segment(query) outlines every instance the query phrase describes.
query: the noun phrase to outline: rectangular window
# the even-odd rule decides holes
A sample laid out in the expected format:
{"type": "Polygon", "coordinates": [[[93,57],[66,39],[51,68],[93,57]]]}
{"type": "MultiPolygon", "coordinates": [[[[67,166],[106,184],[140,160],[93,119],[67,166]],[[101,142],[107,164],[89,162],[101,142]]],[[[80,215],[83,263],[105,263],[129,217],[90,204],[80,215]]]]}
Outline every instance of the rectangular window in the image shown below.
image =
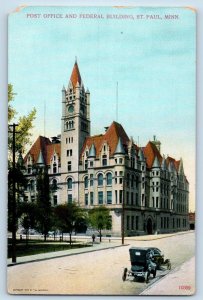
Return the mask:
{"type": "Polygon", "coordinates": [[[116,205],[118,202],[118,194],[116,189],[115,191],[115,199],[116,205]]]}
{"type": "Polygon", "coordinates": [[[71,166],[71,161],[68,161],[68,171],[71,171],[72,167],[71,166]]]}
{"type": "Polygon", "coordinates": [[[159,200],[159,197],[156,197],[156,208],[160,207],[159,206],[159,202],[158,204],[159,200]]]}
{"type": "Polygon", "coordinates": [[[122,178],[119,178],[119,183],[122,184],[123,180],[122,178]]]}
{"type": "Polygon", "coordinates": [[[107,191],[107,204],[112,204],[112,191],[107,191]]]}
{"type": "Polygon", "coordinates": [[[67,151],[67,157],[69,157],[69,155],[70,151],[68,149],[67,151]]]}
{"type": "Polygon", "coordinates": [[[90,192],[90,205],[93,205],[94,201],[94,193],[92,192],[90,192]]]}
{"type": "Polygon", "coordinates": [[[93,174],[90,174],[90,186],[93,186],[94,181],[93,176],[93,174]]]}
{"type": "Polygon", "coordinates": [[[126,204],[129,205],[129,192],[126,192],[126,204]]]}
{"type": "Polygon", "coordinates": [[[135,193],[131,192],[131,205],[134,205],[134,194],[135,193]]]}
{"type": "Polygon", "coordinates": [[[161,228],[163,228],[163,218],[161,216],[161,228]]]}
{"type": "Polygon", "coordinates": [[[31,202],[34,202],[35,200],[35,196],[33,194],[31,197],[31,202]]]}
{"type": "Polygon", "coordinates": [[[140,229],[139,228],[139,216],[136,216],[136,230],[140,229]]]}
{"type": "Polygon", "coordinates": [[[55,207],[57,204],[57,195],[54,195],[53,198],[53,203],[55,207]]]}
{"type": "Polygon", "coordinates": [[[119,203],[121,204],[123,200],[123,191],[121,189],[119,192],[119,203]]]}
{"type": "Polygon", "coordinates": [[[154,207],[154,197],[152,197],[152,207],[154,207]]]}
{"type": "Polygon", "coordinates": [[[70,156],[72,156],[72,149],[70,149],[70,156]]]}
{"type": "Polygon", "coordinates": [[[93,161],[90,161],[90,167],[93,167],[93,161]]]}
{"type": "Polygon", "coordinates": [[[85,205],[88,205],[88,193],[86,193],[85,196],[85,205]]]}
{"type": "Polygon", "coordinates": [[[134,216],[131,216],[131,230],[134,230],[134,216]]]}
{"type": "Polygon", "coordinates": [[[88,167],[88,160],[85,160],[85,167],[84,165],[85,169],[86,171],[88,167]]]}
{"type": "Polygon", "coordinates": [[[127,216],[127,230],[131,229],[130,228],[130,216],[127,216]]]}
{"type": "Polygon", "coordinates": [[[72,202],[72,194],[68,194],[68,203],[71,204],[72,202]]]}
{"type": "Polygon", "coordinates": [[[24,196],[24,201],[27,202],[28,202],[28,196],[24,196]]]}
{"type": "MultiPolygon", "coordinates": [[[[138,193],[136,193],[136,206],[138,206],[138,193]]],[[[142,194],[142,203],[144,199],[144,194],[142,194]]]]}
{"type": "Polygon", "coordinates": [[[103,204],[103,193],[104,192],[100,191],[98,193],[98,204],[103,204]]]}

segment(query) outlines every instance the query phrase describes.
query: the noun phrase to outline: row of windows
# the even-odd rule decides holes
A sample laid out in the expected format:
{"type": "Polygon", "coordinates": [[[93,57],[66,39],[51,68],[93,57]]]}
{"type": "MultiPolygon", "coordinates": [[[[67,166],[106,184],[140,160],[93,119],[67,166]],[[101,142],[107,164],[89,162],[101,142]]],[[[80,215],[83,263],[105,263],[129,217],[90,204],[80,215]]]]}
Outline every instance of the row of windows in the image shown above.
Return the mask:
{"type": "Polygon", "coordinates": [[[127,223],[126,221],[127,225],[126,223],[127,230],[139,230],[139,216],[128,216],[127,214],[127,220],[126,218],[127,223]]]}
{"type": "MultiPolygon", "coordinates": [[[[107,191],[106,194],[106,199],[104,199],[104,193],[103,191],[99,191],[98,194],[98,203],[99,205],[103,205],[104,203],[107,204],[112,204],[112,191],[107,191]]],[[[85,196],[85,205],[90,205],[88,204],[93,205],[94,203],[94,193],[92,192],[88,193],[90,194],[86,193],[85,196]]]]}
{"type": "Polygon", "coordinates": [[[70,138],[66,138],[66,144],[71,143],[73,143],[73,137],[68,137],[70,138]]]}
{"type": "Polygon", "coordinates": [[[67,130],[70,130],[74,128],[74,121],[72,120],[65,123],[67,124],[65,125],[67,130]]]}
{"type": "MultiPolygon", "coordinates": [[[[169,221],[169,217],[161,217],[161,228],[164,229],[168,229],[170,226],[169,221]]],[[[172,220],[172,226],[173,230],[176,226],[176,228],[181,228],[181,219],[179,218],[175,219],[174,217],[172,220]]],[[[182,219],[182,227],[186,228],[187,226],[187,221],[186,219],[182,219]]]]}

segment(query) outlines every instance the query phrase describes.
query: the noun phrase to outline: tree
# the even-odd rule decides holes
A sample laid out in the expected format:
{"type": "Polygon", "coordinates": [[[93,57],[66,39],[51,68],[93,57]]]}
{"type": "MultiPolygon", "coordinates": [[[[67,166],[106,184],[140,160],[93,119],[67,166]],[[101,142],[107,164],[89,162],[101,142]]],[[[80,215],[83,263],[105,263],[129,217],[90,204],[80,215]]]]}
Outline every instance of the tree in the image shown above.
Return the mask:
{"type": "MultiPolygon", "coordinates": [[[[34,107],[28,114],[27,116],[20,116],[18,120],[17,121],[18,125],[17,130],[19,133],[16,138],[16,151],[21,151],[22,153],[24,152],[27,145],[30,144],[32,135],[31,130],[32,132],[33,126],[34,128],[33,123],[36,117],[36,110],[34,107]]],[[[16,94],[13,90],[13,86],[12,84],[8,84],[8,122],[11,123],[15,117],[16,120],[17,113],[18,114],[16,110],[13,108],[12,103],[16,94]]],[[[12,150],[12,143],[13,143],[11,135],[8,135],[8,149],[10,153],[12,150]]]]}
{"type": "Polygon", "coordinates": [[[24,196],[24,191],[27,186],[27,180],[23,174],[21,169],[19,165],[17,164],[15,169],[11,168],[9,169],[8,176],[8,230],[11,232],[14,225],[17,231],[17,223],[19,216],[20,218],[21,212],[20,214],[19,204],[21,200],[24,196]],[[13,195],[13,184],[15,184],[15,192],[17,196],[16,206],[17,208],[16,214],[17,218],[16,220],[16,224],[13,224],[13,210],[12,212],[14,198],[13,195]]]}
{"type": "Polygon", "coordinates": [[[62,204],[55,207],[55,216],[56,214],[58,228],[60,229],[62,233],[62,237],[63,237],[63,233],[68,232],[70,237],[70,246],[72,243],[72,234],[75,229],[76,231],[77,226],[82,222],[84,223],[85,219],[86,219],[85,212],[78,206],[74,203],[65,203],[67,204],[62,204]]]}
{"type": "Polygon", "coordinates": [[[37,220],[36,229],[44,235],[45,242],[48,235],[48,231],[51,229],[52,223],[52,210],[51,205],[50,188],[48,171],[46,167],[39,167],[35,169],[37,174],[36,179],[37,200],[37,205],[38,209],[37,214],[37,220]]]}
{"type": "Polygon", "coordinates": [[[100,238],[100,242],[101,242],[102,232],[102,230],[106,229],[109,230],[112,228],[112,222],[110,212],[110,210],[104,206],[98,206],[100,207],[96,207],[89,211],[89,222],[93,228],[95,228],[99,233],[100,238]]]}
{"type": "Polygon", "coordinates": [[[20,222],[24,229],[25,229],[26,235],[26,244],[28,244],[29,235],[29,231],[30,229],[35,227],[36,225],[36,220],[37,208],[36,203],[28,202],[23,202],[19,203],[19,210],[18,208],[20,218],[20,222]]]}

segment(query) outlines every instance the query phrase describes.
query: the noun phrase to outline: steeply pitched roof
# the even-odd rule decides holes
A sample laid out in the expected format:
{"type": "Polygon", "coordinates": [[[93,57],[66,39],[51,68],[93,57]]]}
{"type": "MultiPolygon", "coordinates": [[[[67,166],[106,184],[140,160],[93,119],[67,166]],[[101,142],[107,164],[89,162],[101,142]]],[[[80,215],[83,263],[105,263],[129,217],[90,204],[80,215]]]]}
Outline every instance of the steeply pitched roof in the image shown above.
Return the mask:
{"type": "Polygon", "coordinates": [[[103,145],[105,142],[109,145],[110,151],[110,155],[111,157],[114,153],[116,149],[116,148],[120,137],[123,146],[126,147],[129,141],[129,139],[126,133],[121,124],[118,123],[114,121],[110,126],[108,129],[105,134],[88,137],[86,138],[81,151],[81,155],[83,154],[87,146],[90,150],[91,144],[92,146],[93,142],[96,150],[96,157],[98,157],[103,145]]]}
{"type": "Polygon", "coordinates": [[[150,141],[148,143],[144,149],[143,148],[145,158],[146,158],[147,167],[150,168],[151,168],[155,159],[156,156],[158,160],[161,165],[162,159],[162,157],[160,153],[155,145],[155,144],[150,141]]]}
{"type": "Polygon", "coordinates": [[[54,144],[52,144],[50,140],[48,138],[41,136],[39,136],[27,154],[24,159],[25,162],[30,154],[31,156],[34,164],[37,163],[40,153],[41,150],[41,154],[46,165],[49,165],[51,160],[52,155],[53,157],[54,151],[58,154],[59,158],[60,157],[61,147],[60,143],[54,144]]]}
{"type": "Polygon", "coordinates": [[[71,83],[72,81],[73,88],[75,88],[77,84],[77,83],[81,84],[81,78],[80,73],[77,62],[75,62],[72,72],[70,79],[71,83]]]}

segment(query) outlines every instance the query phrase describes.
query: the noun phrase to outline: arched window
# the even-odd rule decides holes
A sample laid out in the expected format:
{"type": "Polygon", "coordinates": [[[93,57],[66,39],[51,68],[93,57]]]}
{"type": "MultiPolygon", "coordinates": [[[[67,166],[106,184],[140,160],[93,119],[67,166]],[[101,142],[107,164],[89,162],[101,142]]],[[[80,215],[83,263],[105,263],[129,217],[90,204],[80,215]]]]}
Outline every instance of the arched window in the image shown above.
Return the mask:
{"type": "Polygon", "coordinates": [[[84,180],[84,187],[87,188],[88,188],[88,176],[86,176],[84,180]]]}
{"type": "Polygon", "coordinates": [[[72,178],[68,178],[67,183],[67,187],[68,189],[72,189],[72,178]]]}
{"type": "Polygon", "coordinates": [[[107,173],[106,177],[107,179],[107,185],[112,185],[112,174],[111,173],[107,173]]]}
{"type": "Polygon", "coordinates": [[[100,173],[98,176],[98,186],[103,186],[103,175],[100,173]]]}
{"type": "Polygon", "coordinates": [[[52,183],[52,187],[54,191],[57,190],[57,180],[55,179],[53,179],[52,183]]]}

